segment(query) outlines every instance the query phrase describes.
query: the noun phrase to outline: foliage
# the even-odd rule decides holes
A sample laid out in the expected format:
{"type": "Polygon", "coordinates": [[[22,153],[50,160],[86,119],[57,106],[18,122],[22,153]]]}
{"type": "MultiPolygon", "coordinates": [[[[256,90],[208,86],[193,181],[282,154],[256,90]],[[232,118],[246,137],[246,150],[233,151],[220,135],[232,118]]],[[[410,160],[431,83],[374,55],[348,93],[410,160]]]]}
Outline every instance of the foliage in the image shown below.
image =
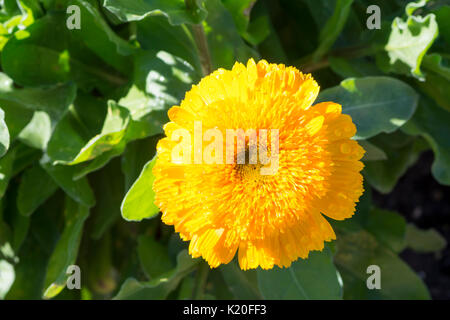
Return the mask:
{"type": "Polygon", "coordinates": [[[445,1],[419,1],[313,0],[291,1],[260,0],[254,1],[226,0],[2,0],[0,14],[0,298],[13,299],[167,299],[429,299],[430,295],[423,281],[398,255],[407,248],[421,252],[438,252],[446,246],[445,240],[434,230],[421,230],[405,221],[401,214],[376,208],[371,202],[371,189],[388,194],[421,153],[430,149],[435,153],[432,175],[441,184],[450,186],[450,66],[450,5],[445,1]],[[244,62],[251,57],[295,66],[314,75],[322,89],[317,101],[334,101],[343,105],[343,112],[351,115],[358,129],[356,137],[367,151],[364,160],[365,192],[352,219],[333,223],[338,238],[321,252],[314,252],[305,260],[300,259],[287,269],[241,271],[234,262],[209,271],[203,262],[187,255],[187,246],[172,229],[161,223],[151,187],[153,161],[168,108],[179,103],[186,91],[202,77],[205,67],[198,41],[198,30],[203,30],[212,68],[230,68],[236,60],[244,62]],[[82,271],[82,290],[65,290],[67,266],[78,264],[82,271]],[[368,265],[379,265],[382,270],[382,290],[369,290],[366,285],[368,265]],[[366,7],[374,3],[381,7],[381,29],[366,29],[366,7]],[[66,8],[71,5],[79,6],[81,15],[81,29],[68,29],[66,8]]]}

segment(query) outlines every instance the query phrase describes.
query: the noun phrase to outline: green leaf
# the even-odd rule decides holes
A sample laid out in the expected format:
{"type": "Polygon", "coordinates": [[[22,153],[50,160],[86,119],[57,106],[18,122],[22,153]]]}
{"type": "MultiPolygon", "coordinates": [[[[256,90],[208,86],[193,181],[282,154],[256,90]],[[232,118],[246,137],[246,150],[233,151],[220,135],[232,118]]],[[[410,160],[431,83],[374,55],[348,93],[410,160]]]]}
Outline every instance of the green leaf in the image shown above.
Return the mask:
{"type": "Polygon", "coordinates": [[[187,8],[184,0],[104,0],[103,6],[116,15],[121,20],[125,22],[141,20],[149,16],[160,15],[167,17],[169,22],[174,25],[179,25],[185,23],[197,24],[206,18],[207,13],[202,4],[204,0],[194,0],[188,1],[192,6],[192,8],[187,8]]]}
{"type": "Polygon", "coordinates": [[[87,207],[92,207],[95,203],[95,199],[94,194],[90,186],[86,177],[80,179],[75,181],[73,179],[74,172],[76,169],[75,167],[60,165],[52,165],[48,157],[44,157],[41,161],[41,165],[44,169],[63,190],[73,199],[83,205],[87,207]]]}
{"type": "Polygon", "coordinates": [[[45,208],[43,206],[42,210],[38,210],[31,218],[32,220],[29,235],[25,240],[19,252],[19,261],[15,268],[15,280],[6,297],[7,300],[33,300],[41,299],[42,295],[48,260],[57,241],[59,234],[54,219],[51,215],[54,214],[49,207],[45,208]]]}
{"type": "Polygon", "coordinates": [[[57,186],[51,177],[38,165],[34,165],[25,171],[22,176],[22,179],[19,186],[17,198],[17,207],[21,215],[29,216],[44,202],[57,190],[57,186]]]}
{"type": "Polygon", "coordinates": [[[445,40],[447,48],[450,48],[450,5],[444,5],[439,7],[438,7],[432,12],[436,14],[436,19],[438,23],[439,27],[439,33],[441,37],[445,40]]]}
{"type": "Polygon", "coordinates": [[[208,12],[208,16],[206,20],[205,29],[206,34],[213,67],[213,69],[221,68],[230,69],[234,64],[237,61],[245,63],[252,57],[258,59],[258,53],[254,50],[245,44],[238,31],[234,23],[233,18],[223,5],[220,0],[208,0],[205,5],[208,12]]]}
{"type": "Polygon", "coordinates": [[[59,294],[66,285],[66,283],[68,276],[66,273],[69,266],[75,264],[78,253],[78,249],[81,241],[82,232],[84,223],[89,214],[89,209],[79,204],[68,198],[66,198],[65,219],[65,225],[64,230],[51,256],[48,264],[44,287],[46,288],[43,297],[47,299],[52,298],[59,294]]]}
{"type": "Polygon", "coordinates": [[[388,77],[367,77],[363,78],[353,78],[347,79],[341,82],[340,86],[333,87],[325,90],[320,93],[317,102],[331,101],[341,104],[343,113],[350,115],[357,128],[357,133],[354,139],[366,139],[382,132],[390,133],[396,130],[412,117],[417,105],[418,96],[410,86],[399,80],[388,77]]]}
{"type": "Polygon", "coordinates": [[[353,0],[337,0],[333,14],[330,18],[325,24],[323,28],[320,32],[319,39],[319,46],[313,54],[314,59],[318,60],[324,56],[332,46],[341,32],[345,25],[350,12],[353,0]]]}
{"type": "Polygon", "coordinates": [[[380,209],[376,208],[372,208],[369,213],[364,226],[366,230],[376,237],[380,244],[382,244],[396,252],[400,252],[404,249],[406,244],[405,240],[406,226],[406,221],[402,216],[395,212],[380,209]]]}
{"type": "Polygon", "coordinates": [[[156,161],[156,157],[144,166],[140,175],[126,194],[121,206],[122,217],[126,220],[131,221],[140,221],[146,218],[151,218],[155,216],[159,213],[159,208],[154,204],[155,194],[152,188],[153,182],[155,178],[151,172],[156,161]]]}
{"type": "Polygon", "coordinates": [[[51,85],[68,80],[68,74],[70,67],[67,52],[64,53],[66,41],[67,29],[62,19],[62,15],[47,15],[40,19],[24,30],[17,31],[12,38],[8,41],[3,49],[1,59],[1,64],[4,71],[16,82],[22,85],[51,85]]]}
{"type": "Polygon", "coordinates": [[[89,140],[86,144],[73,159],[67,160],[63,159],[54,161],[57,164],[65,164],[72,165],[91,160],[97,157],[101,154],[112,149],[120,143],[121,143],[125,136],[130,119],[128,110],[115,104],[111,100],[108,104],[108,111],[101,132],[89,140]]]}
{"type": "Polygon", "coordinates": [[[239,268],[236,261],[233,261],[225,265],[220,266],[219,270],[220,270],[224,280],[229,289],[236,299],[243,300],[251,300],[264,299],[258,287],[257,273],[256,270],[250,270],[244,271],[239,268]]]}
{"type": "Polygon", "coordinates": [[[136,300],[156,300],[165,299],[178,285],[183,278],[194,270],[199,261],[191,258],[185,249],[177,255],[177,264],[176,268],[166,273],[162,276],[148,282],[140,282],[133,278],[127,279],[114,299],[119,300],[131,299],[136,300]]]}
{"type": "Polygon", "coordinates": [[[426,80],[423,82],[418,82],[419,87],[420,87],[431,97],[432,97],[439,106],[442,107],[448,111],[450,111],[450,93],[448,89],[450,81],[450,68],[445,66],[441,55],[437,54],[431,54],[425,56],[423,60],[423,66],[426,72],[426,80]]]}
{"type": "Polygon", "coordinates": [[[10,142],[10,138],[9,131],[7,125],[5,121],[4,111],[0,108],[0,157],[1,157],[5,154],[9,147],[10,142]]]}
{"type": "Polygon", "coordinates": [[[152,237],[145,235],[141,235],[138,239],[138,245],[137,249],[141,265],[144,271],[149,278],[150,279],[154,279],[159,277],[163,275],[167,270],[171,270],[173,266],[168,254],[167,247],[158,242],[152,237]]]}
{"type": "Polygon", "coordinates": [[[151,137],[134,141],[128,144],[122,158],[122,164],[121,168],[125,176],[125,190],[128,191],[129,189],[139,176],[142,169],[146,163],[154,157],[156,150],[156,145],[158,141],[161,137],[159,134],[155,136],[151,137]]]}
{"type": "Polygon", "coordinates": [[[12,137],[18,136],[21,141],[30,146],[41,149],[45,149],[53,129],[66,112],[76,96],[76,86],[69,83],[45,88],[10,89],[0,92],[0,104],[6,112],[6,120],[8,127],[12,128],[12,137]]]}
{"type": "Polygon", "coordinates": [[[20,108],[35,111],[42,111],[48,114],[52,122],[58,122],[67,111],[68,108],[75,98],[76,94],[76,85],[70,83],[53,86],[44,89],[42,88],[28,88],[4,91],[0,92],[0,102],[3,107],[7,106],[11,104],[20,108]]]}
{"type": "Polygon", "coordinates": [[[387,159],[387,155],[384,151],[368,141],[364,140],[362,140],[358,143],[364,148],[365,152],[365,153],[362,159],[363,162],[368,161],[385,160],[387,159]]]}
{"type": "Polygon", "coordinates": [[[190,88],[192,83],[199,81],[199,76],[187,62],[167,52],[161,51],[156,53],[152,51],[142,51],[135,57],[135,64],[134,77],[135,85],[131,87],[126,96],[119,101],[120,105],[126,107],[130,112],[132,119],[136,121],[143,120],[150,121],[147,135],[152,135],[162,132],[162,125],[167,120],[166,113],[169,107],[180,103],[185,94],[190,88]]]}
{"type": "Polygon", "coordinates": [[[84,146],[89,142],[89,140],[101,131],[103,124],[102,120],[106,118],[108,107],[106,101],[85,94],[79,93],[76,98],[73,104],[68,111],[55,127],[53,134],[48,144],[47,151],[48,156],[53,160],[57,160],[69,162],[73,160],[84,146]]]}
{"type": "Polygon", "coordinates": [[[116,35],[103,18],[100,12],[91,4],[87,1],[81,0],[71,0],[67,5],[76,5],[80,8],[81,22],[81,28],[79,29],[70,30],[71,36],[77,37],[91,50],[99,57],[112,67],[118,70],[123,74],[127,74],[132,66],[130,56],[133,53],[134,49],[128,42],[116,35]]]}
{"type": "MultiPolygon", "coordinates": [[[[143,49],[154,52],[155,48],[154,44],[158,42],[158,50],[165,51],[186,61],[200,72],[201,68],[196,45],[188,28],[183,25],[179,26],[171,26],[165,17],[158,16],[154,16],[135,23],[137,27],[136,36],[138,41],[143,49]]],[[[141,62],[138,60],[135,63],[135,69],[145,60],[141,62]]],[[[139,59],[139,53],[137,58],[139,59]]]]}
{"type": "Polygon", "coordinates": [[[438,35],[438,25],[434,14],[429,14],[424,17],[416,15],[412,15],[416,8],[425,5],[426,1],[419,1],[421,2],[408,4],[406,8],[407,17],[406,21],[398,17],[392,22],[391,31],[388,41],[384,48],[386,52],[378,56],[381,66],[387,71],[405,74],[410,74],[418,79],[424,80],[424,76],[420,68],[424,56],[438,35]]]}
{"type": "Polygon", "coordinates": [[[441,235],[434,229],[421,230],[412,224],[408,224],[406,228],[406,246],[411,249],[417,252],[421,253],[440,252],[446,247],[447,243],[446,239],[441,235]]]}
{"type": "Polygon", "coordinates": [[[400,178],[404,175],[408,168],[414,164],[422,151],[420,144],[421,140],[412,138],[400,132],[396,132],[392,134],[381,134],[371,139],[372,143],[383,150],[387,158],[383,160],[367,162],[366,161],[363,173],[369,183],[378,191],[382,193],[387,193],[391,192],[400,178]],[[400,145],[395,145],[394,141],[404,139],[404,140],[400,145]]]}
{"type": "Polygon", "coordinates": [[[405,300],[430,299],[430,295],[424,283],[407,264],[402,261],[394,252],[379,244],[374,236],[368,232],[363,230],[355,231],[339,235],[337,243],[337,253],[335,257],[335,261],[344,281],[344,299],[398,299],[405,300]],[[367,288],[366,282],[370,275],[367,272],[367,268],[371,265],[375,265],[380,267],[381,275],[381,289],[375,289],[371,290],[367,288]]]}
{"type": "Polygon", "coordinates": [[[52,133],[52,127],[51,120],[49,116],[46,112],[40,111],[36,111],[33,115],[32,119],[20,133],[18,137],[24,143],[32,147],[43,150],[45,149],[50,138],[52,133]]]}
{"type": "MultiPolygon", "coordinates": [[[[67,29],[66,22],[67,17],[64,6],[64,11],[53,10],[24,30],[17,31],[4,47],[1,58],[2,68],[15,82],[23,86],[36,86],[55,85],[72,79],[76,81],[79,86],[89,91],[94,87],[98,88],[104,93],[112,87],[125,84],[127,80],[114,69],[123,70],[130,65],[130,58],[116,52],[123,46],[117,45],[117,37],[102,29],[101,22],[95,20],[95,13],[89,12],[83,7],[84,14],[83,18],[97,35],[101,35],[98,41],[91,38],[90,29],[74,30],[67,29]],[[100,55],[99,57],[85,45],[84,41],[88,42],[100,55]],[[109,63],[115,61],[122,64],[109,67],[102,59],[109,63]],[[103,46],[110,50],[101,53],[103,46]]],[[[122,53],[129,53],[124,49],[122,53]]]]}
{"type": "Polygon", "coordinates": [[[311,252],[306,260],[300,259],[296,261],[288,268],[282,268],[275,267],[270,270],[258,270],[258,279],[259,287],[265,299],[289,299],[293,300],[318,299],[342,299],[342,286],[339,275],[333,263],[333,258],[329,248],[325,247],[321,252],[311,252]]]}
{"type": "Polygon", "coordinates": [[[5,157],[0,158],[0,197],[1,199],[4,195],[10,179],[12,177],[13,169],[13,163],[15,159],[15,150],[13,149],[6,153],[5,157]]]}
{"type": "Polygon", "coordinates": [[[450,121],[450,113],[440,108],[430,101],[422,97],[419,107],[414,116],[402,129],[404,131],[409,134],[423,136],[431,146],[435,154],[435,158],[431,170],[434,177],[439,183],[446,185],[450,185],[450,141],[448,138],[450,135],[450,129],[449,125],[450,121]]]}
{"type": "Polygon", "coordinates": [[[239,34],[247,41],[253,45],[256,45],[262,42],[270,33],[270,20],[267,15],[261,14],[252,10],[257,0],[222,0],[222,3],[231,14],[239,34]],[[250,16],[252,16],[252,20],[250,22],[250,16]]]}
{"type": "Polygon", "coordinates": [[[6,295],[10,289],[15,279],[15,273],[13,264],[8,261],[5,259],[0,259],[0,300],[3,300],[6,295]]]}
{"type": "Polygon", "coordinates": [[[96,197],[96,206],[91,210],[92,214],[90,221],[90,234],[93,239],[100,239],[105,233],[109,229],[114,226],[114,224],[120,216],[120,207],[121,201],[124,195],[124,184],[123,177],[120,173],[120,161],[111,161],[105,168],[92,175],[92,184],[96,197]]]}

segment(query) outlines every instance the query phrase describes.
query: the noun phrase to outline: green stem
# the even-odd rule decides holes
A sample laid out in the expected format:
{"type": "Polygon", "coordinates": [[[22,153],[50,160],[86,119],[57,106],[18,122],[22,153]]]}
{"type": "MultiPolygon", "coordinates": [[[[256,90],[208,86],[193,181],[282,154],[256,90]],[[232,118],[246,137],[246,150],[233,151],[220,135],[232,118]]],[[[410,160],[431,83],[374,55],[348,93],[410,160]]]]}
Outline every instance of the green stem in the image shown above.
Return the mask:
{"type": "Polygon", "coordinates": [[[198,300],[203,298],[204,291],[210,269],[208,264],[204,261],[201,261],[198,267],[196,276],[196,280],[193,292],[193,299],[198,300]]]}
{"type": "MultiPolygon", "coordinates": [[[[191,28],[198,52],[203,75],[205,76],[209,74],[213,71],[207,40],[204,29],[202,24],[197,24],[191,25],[191,28]]],[[[195,0],[185,0],[185,3],[188,10],[193,10],[195,5],[194,2],[195,0]]]]}

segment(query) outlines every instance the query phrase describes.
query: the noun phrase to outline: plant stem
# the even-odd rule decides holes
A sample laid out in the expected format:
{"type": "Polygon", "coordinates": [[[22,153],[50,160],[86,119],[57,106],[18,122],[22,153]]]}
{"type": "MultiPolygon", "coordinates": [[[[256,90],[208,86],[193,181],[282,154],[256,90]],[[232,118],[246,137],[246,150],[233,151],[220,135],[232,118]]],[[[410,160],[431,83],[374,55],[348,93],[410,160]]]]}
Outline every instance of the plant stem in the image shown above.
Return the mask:
{"type": "Polygon", "coordinates": [[[203,298],[204,291],[210,269],[208,264],[204,261],[201,261],[198,267],[196,276],[196,280],[193,292],[193,299],[198,300],[203,298]]]}
{"type": "MultiPolygon", "coordinates": [[[[209,74],[213,71],[208,45],[206,37],[203,26],[200,22],[199,24],[195,24],[191,25],[191,28],[198,52],[203,75],[205,76],[209,74]]],[[[185,3],[188,10],[192,10],[194,7],[194,0],[185,0],[185,3]]]]}

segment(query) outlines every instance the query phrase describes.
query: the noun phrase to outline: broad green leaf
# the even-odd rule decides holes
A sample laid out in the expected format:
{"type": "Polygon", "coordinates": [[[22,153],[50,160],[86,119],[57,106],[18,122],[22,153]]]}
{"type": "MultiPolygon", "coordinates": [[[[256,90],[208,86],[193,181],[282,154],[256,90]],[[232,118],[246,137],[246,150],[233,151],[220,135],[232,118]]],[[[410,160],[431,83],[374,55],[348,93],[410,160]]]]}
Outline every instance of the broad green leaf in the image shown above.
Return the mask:
{"type": "Polygon", "coordinates": [[[9,147],[10,142],[10,138],[9,131],[7,125],[5,121],[4,111],[0,108],[0,157],[1,157],[5,154],[9,147]]]}
{"type": "Polygon", "coordinates": [[[2,220],[2,215],[0,211],[0,300],[3,300],[6,295],[14,282],[15,278],[14,264],[17,263],[18,258],[15,255],[15,253],[10,243],[11,239],[11,230],[9,226],[2,220]]]}
{"type": "Polygon", "coordinates": [[[450,82],[450,67],[445,66],[441,55],[437,54],[431,54],[425,56],[423,60],[423,66],[426,73],[426,78],[424,82],[418,82],[419,87],[420,87],[431,97],[432,97],[439,106],[444,108],[448,111],[450,111],[450,91],[448,90],[450,82]]]}
{"type": "Polygon", "coordinates": [[[78,180],[73,180],[74,170],[73,166],[56,165],[52,165],[50,160],[48,157],[44,157],[41,161],[41,165],[44,169],[63,190],[73,199],[83,205],[87,207],[92,207],[95,203],[95,198],[92,190],[86,177],[82,178],[78,180]]]}
{"type": "MultiPolygon", "coordinates": [[[[128,81],[124,76],[118,73],[114,68],[123,69],[130,64],[129,58],[117,53],[116,45],[107,33],[100,32],[102,36],[99,41],[93,44],[94,40],[90,38],[89,29],[75,30],[69,30],[66,25],[67,16],[65,11],[53,10],[24,30],[17,31],[7,43],[2,51],[1,62],[3,70],[17,83],[24,86],[37,86],[54,85],[71,79],[76,81],[79,86],[87,90],[91,90],[95,87],[105,93],[112,87],[123,85],[128,81]],[[102,49],[97,45],[101,44],[110,49],[104,55],[98,56],[85,45],[84,40],[88,41],[98,52],[102,49]],[[108,62],[125,60],[124,64],[116,65],[111,67],[104,62],[102,57],[108,62]],[[86,35],[87,39],[82,38],[79,34],[86,35]],[[73,31],[80,31],[76,36],[73,31]]],[[[85,16],[86,23],[90,23],[94,31],[98,32],[98,23],[89,12],[85,16]]]]}
{"type": "Polygon", "coordinates": [[[56,126],[52,136],[48,144],[47,153],[52,160],[57,160],[69,162],[73,160],[84,146],[88,144],[89,140],[101,131],[104,120],[107,115],[107,111],[108,107],[106,101],[84,94],[79,93],[73,104],[68,111],[56,126]]]}
{"type": "Polygon", "coordinates": [[[99,57],[112,67],[118,70],[123,74],[127,74],[132,66],[130,56],[133,53],[134,49],[128,42],[118,36],[108,25],[99,11],[91,4],[87,1],[83,0],[70,0],[68,5],[76,5],[80,8],[81,22],[81,28],[79,29],[70,30],[71,36],[77,37],[91,50],[99,57]]]}
{"type": "Polygon", "coordinates": [[[140,282],[133,278],[127,279],[114,299],[119,300],[129,299],[138,300],[156,300],[165,299],[171,291],[175,289],[183,278],[194,270],[199,261],[198,259],[194,260],[188,254],[186,250],[180,252],[177,258],[177,264],[176,268],[155,279],[148,282],[140,282]]]}
{"type": "Polygon", "coordinates": [[[151,218],[155,216],[159,213],[159,208],[154,204],[155,194],[152,188],[154,177],[152,171],[154,165],[156,161],[156,157],[144,166],[140,175],[128,191],[123,200],[121,207],[122,216],[125,220],[132,221],[140,221],[146,218],[151,218]]]}
{"type": "Polygon", "coordinates": [[[49,143],[47,154],[57,163],[74,165],[93,160],[94,161],[79,168],[79,173],[73,178],[78,178],[103,166],[112,158],[122,153],[127,143],[133,140],[140,139],[162,132],[162,125],[168,121],[167,114],[168,107],[178,103],[191,84],[194,71],[186,62],[165,52],[153,53],[144,52],[136,57],[135,79],[136,85],[132,86],[126,96],[119,100],[119,105],[112,101],[108,102],[108,108],[102,129],[93,136],[89,136],[93,130],[94,126],[89,124],[91,118],[97,120],[103,112],[102,102],[91,98],[87,99],[88,106],[83,104],[84,98],[75,101],[75,105],[57,127],[49,143]],[[96,108],[96,118],[92,114],[89,119],[83,112],[90,112],[89,108],[96,108]]]}
{"type": "Polygon", "coordinates": [[[57,187],[56,183],[53,180],[39,165],[34,165],[25,171],[22,176],[22,179],[19,186],[17,198],[17,207],[21,215],[29,216],[56,191],[57,187]]]}
{"type": "Polygon", "coordinates": [[[0,300],[3,300],[6,295],[11,287],[15,279],[15,276],[14,265],[7,260],[5,259],[1,259],[0,257],[0,300]]]}
{"type": "Polygon", "coordinates": [[[398,299],[405,300],[430,299],[430,295],[425,285],[418,275],[391,250],[383,246],[377,241],[375,237],[368,232],[360,229],[359,231],[340,234],[336,243],[337,249],[335,261],[344,281],[344,299],[398,299]],[[381,289],[373,290],[368,289],[366,282],[370,274],[367,273],[367,268],[372,265],[379,266],[381,271],[381,289]]]}
{"type": "Polygon", "coordinates": [[[310,252],[308,258],[304,260],[300,259],[296,261],[288,268],[283,268],[275,267],[270,270],[258,270],[258,283],[262,294],[265,299],[288,299],[292,300],[319,299],[342,299],[342,284],[338,273],[333,263],[333,258],[329,248],[325,247],[321,252],[310,252]]]}
{"type": "Polygon", "coordinates": [[[319,39],[319,45],[313,55],[314,59],[318,60],[323,57],[333,45],[342,30],[343,29],[349,15],[353,1],[354,0],[337,0],[333,14],[326,22],[323,28],[320,32],[319,39]]]}
{"type": "Polygon", "coordinates": [[[12,286],[6,296],[6,300],[34,300],[41,299],[42,295],[48,260],[59,236],[59,233],[54,220],[53,212],[47,208],[41,208],[31,218],[32,220],[29,235],[25,240],[18,255],[19,259],[18,263],[15,267],[15,280],[12,286]]]}
{"type": "Polygon", "coordinates": [[[239,34],[246,40],[253,45],[256,45],[262,42],[270,33],[270,20],[267,15],[252,11],[253,8],[257,1],[255,0],[222,0],[223,4],[231,14],[239,34]],[[252,19],[250,22],[250,15],[252,15],[252,19]]]}
{"type": "MultiPolygon", "coordinates": [[[[9,137],[8,141],[13,140],[27,124],[31,119],[33,115],[33,111],[24,109],[18,104],[11,102],[5,103],[0,101],[0,105],[3,110],[4,120],[6,126],[8,130],[9,137]]],[[[0,72],[0,94],[13,91],[13,83],[12,79],[5,74],[5,73],[0,72]]]]}
{"type": "Polygon", "coordinates": [[[91,209],[90,228],[90,234],[93,239],[99,239],[111,228],[120,216],[120,209],[121,201],[124,196],[124,184],[123,177],[120,173],[120,162],[117,160],[110,162],[106,167],[92,175],[91,181],[96,197],[96,206],[91,209]]]}
{"type": "Polygon", "coordinates": [[[159,277],[163,275],[167,270],[171,270],[173,266],[168,254],[167,247],[158,242],[152,237],[145,235],[141,235],[138,239],[138,245],[137,249],[139,257],[140,262],[143,269],[149,279],[154,279],[159,277]]]}
{"type": "Polygon", "coordinates": [[[196,24],[201,22],[206,17],[207,13],[203,5],[203,0],[195,0],[187,1],[193,6],[188,9],[184,0],[104,0],[103,6],[116,15],[120,19],[125,22],[141,20],[149,16],[158,15],[162,15],[168,18],[169,22],[174,25],[179,25],[185,23],[191,23],[196,24]]]}
{"type": "Polygon", "coordinates": [[[267,29],[268,34],[264,36],[264,40],[258,46],[258,50],[263,58],[264,57],[267,61],[276,61],[279,63],[283,63],[287,64],[288,59],[285,51],[282,46],[280,37],[277,32],[270,19],[270,9],[267,3],[259,1],[255,9],[259,9],[257,13],[263,18],[266,17],[268,21],[267,22],[267,26],[263,28],[267,29]]]}
{"type": "Polygon", "coordinates": [[[18,137],[22,142],[32,147],[43,150],[45,149],[52,133],[52,127],[51,120],[49,116],[46,112],[40,111],[36,111],[33,115],[32,119],[20,133],[18,137]]]}
{"type": "Polygon", "coordinates": [[[6,153],[5,157],[0,158],[0,197],[1,199],[4,195],[10,179],[12,177],[13,169],[13,163],[15,159],[15,150],[13,149],[6,153]]]}
{"type": "Polygon", "coordinates": [[[387,155],[384,151],[373,144],[366,140],[362,140],[358,143],[364,148],[365,152],[365,153],[362,159],[363,162],[368,161],[385,160],[387,159],[387,155]]]}
{"type": "Polygon", "coordinates": [[[417,252],[421,253],[440,252],[446,247],[447,243],[446,239],[441,235],[434,229],[421,230],[412,224],[408,224],[406,228],[406,246],[411,249],[417,252]]]}
{"type": "Polygon", "coordinates": [[[375,208],[371,209],[365,223],[364,228],[377,238],[380,243],[396,252],[400,252],[404,249],[406,244],[405,240],[406,226],[406,221],[402,216],[395,212],[375,208]]]}
{"type": "MultiPolygon", "coordinates": [[[[165,51],[186,61],[200,72],[201,68],[196,45],[188,28],[184,25],[178,26],[171,26],[165,17],[156,16],[150,17],[136,23],[137,28],[136,35],[138,41],[143,49],[147,51],[155,51],[154,43],[158,43],[157,50],[165,51]]],[[[138,59],[135,63],[135,70],[139,65],[140,63],[138,59]]]]}
{"type": "Polygon", "coordinates": [[[388,71],[405,74],[410,74],[418,79],[424,80],[424,76],[421,70],[421,65],[423,57],[431,46],[438,35],[438,25],[434,14],[429,14],[424,17],[416,15],[412,15],[417,8],[425,5],[426,1],[419,1],[421,2],[408,4],[406,8],[407,18],[406,20],[396,17],[392,23],[391,30],[388,41],[384,48],[387,56],[379,56],[379,61],[381,61],[381,66],[388,71]],[[383,65],[383,59],[385,60],[383,65]]]}
{"type": "Polygon", "coordinates": [[[46,88],[28,88],[12,90],[0,92],[0,104],[4,108],[11,104],[14,106],[24,109],[35,111],[42,111],[48,114],[49,117],[53,123],[59,121],[66,112],[68,108],[75,98],[76,94],[76,85],[69,83],[66,84],[58,85],[46,88]]]}
{"type": "Polygon", "coordinates": [[[235,298],[241,300],[249,300],[264,299],[258,287],[257,273],[256,270],[250,270],[244,271],[239,268],[236,261],[233,261],[225,265],[220,266],[219,270],[220,270],[224,280],[229,289],[235,298]]]}
{"type": "Polygon", "coordinates": [[[55,163],[60,164],[62,163],[72,165],[91,160],[103,153],[112,149],[124,139],[130,119],[128,110],[119,106],[112,102],[108,103],[108,111],[101,132],[89,140],[86,144],[73,159],[68,160],[56,160],[55,163]]]}
{"type": "MultiPolygon", "coordinates": [[[[192,277],[185,277],[182,281],[180,285],[179,291],[177,299],[180,300],[187,300],[192,299],[192,293],[195,289],[195,279],[192,277]]],[[[202,299],[206,299],[203,295],[202,299]]]]}
{"type": "Polygon", "coordinates": [[[341,104],[343,113],[350,115],[357,128],[355,139],[366,139],[382,132],[391,133],[407,122],[413,115],[417,105],[418,96],[410,86],[399,80],[388,77],[366,77],[364,78],[352,78],[342,81],[340,85],[323,91],[319,95],[317,102],[331,101],[341,104]]]}
{"type": "Polygon", "coordinates": [[[62,15],[54,14],[43,17],[24,30],[17,31],[11,39],[6,44],[2,51],[1,62],[3,70],[16,82],[22,85],[51,85],[68,80],[68,74],[70,67],[68,56],[66,49],[66,41],[67,29],[62,19],[62,15]]]}
{"type": "Polygon", "coordinates": [[[422,97],[419,107],[414,116],[402,129],[404,131],[409,134],[423,136],[431,146],[435,154],[435,158],[431,170],[434,177],[439,183],[446,185],[450,185],[450,141],[448,138],[450,135],[450,112],[438,107],[430,101],[422,97]]]}
{"type": "Polygon", "coordinates": [[[258,58],[258,53],[254,50],[245,44],[238,31],[234,23],[233,18],[223,5],[220,0],[208,0],[205,4],[208,14],[205,25],[205,31],[207,38],[213,69],[221,68],[230,69],[236,61],[246,63],[250,57],[258,58]]]}
{"type": "Polygon", "coordinates": [[[396,212],[380,209],[372,206],[371,188],[365,184],[364,187],[365,191],[362,197],[360,198],[356,208],[355,216],[350,219],[342,221],[333,221],[331,226],[336,230],[338,242],[340,241],[340,235],[350,232],[357,232],[362,230],[366,231],[376,238],[376,241],[385,248],[397,253],[401,252],[405,248],[406,244],[405,240],[406,234],[406,222],[403,216],[396,212]]]}
{"type": "Polygon", "coordinates": [[[11,129],[12,126],[12,137],[18,136],[21,141],[30,146],[40,149],[45,149],[53,129],[66,112],[76,96],[76,86],[71,83],[44,88],[35,88],[13,89],[0,92],[0,104],[6,112],[6,122],[11,129]]]}
{"type": "Polygon", "coordinates": [[[119,101],[120,105],[126,107],[130,112],[132,119],[136,121],[146,119],[145,116],[149,116],[150,125],[154,126],[153,130],[150,130],[148,135],[153,135],[162,131],[162,124],[156,121],[168,119],[164,117],[168,108],[179,103],[189,89],[192,83],[198,81],[199,77],[191,66],[183,60],[169,53],[162,51],[155,53],[151,51],[142,51],[135,57],[135,64],[134,77],[135,85],[131,87],[127,95],[119,101]]]}
{"type": "Polygon", "coordinates": [[[89,209],[86,207],[79,204],[68,198],[66,198],[65,219],[65,227],[60,239],[58,241],[49,261],[45,281],[43,297],[47,299],[52,298],[59,294],[66,285],[66,283],[68,276],[66,272],[69,266],[75,264],[82,235],[83,225],[89,214],[89,209]]]}
{"type": "Polygon", "coordinates": [[[13,147],[16,153],[13,165],[13,171],[12,175],[15,176],[23,170],[34,162],[39,160],[43,154],[40,150],[30,147],[19,141],[13,147]]]}
{"type": "Polygon", "coordinates": [[[370,140],[373,144],[385,152],[386,158],[375,161],[366,162],[363,173],[369,183],[378,191],[382,193],[390,193],[398,181],[405,173],[409,167],[415,163],[422,151],[421,140],[412,138],[400,132],[396,132],[392,134],[382,134],[370,140]],[[396,145],[392,142],[396,139],[400,140],[403,136],[404,144],[396,145]]]}
{"type": "Polygon", "coordinates": [[[439,26],[439,35],[445,40],[446,44],[446,48],[450,48],[450,5],[445,5],[435,8],[437,9],[432,11],[435,13],[437,22],[439,26]]]}
{"type": "Polygon", "coordinates": [[[128,144],[121,160],[122,162],[121,167],[125,177],[125,189],[127,192],[134,182],[139,176],[142,169],[147,162],[152,159],[155,154],[156,150],[156,145],[158,141],[161,137],[160,134],[155,136],[151,137],[134,141],[128,144]]]}

